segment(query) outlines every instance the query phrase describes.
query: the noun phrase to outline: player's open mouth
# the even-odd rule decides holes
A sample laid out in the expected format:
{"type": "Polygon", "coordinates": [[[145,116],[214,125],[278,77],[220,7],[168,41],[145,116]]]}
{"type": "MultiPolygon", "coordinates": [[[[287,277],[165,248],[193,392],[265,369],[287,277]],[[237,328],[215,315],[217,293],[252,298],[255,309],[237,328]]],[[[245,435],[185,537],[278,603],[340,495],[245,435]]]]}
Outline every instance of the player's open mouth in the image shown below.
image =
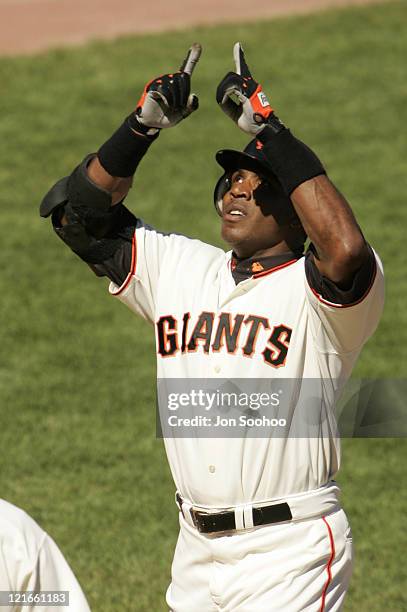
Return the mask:
{"type": "Polygon", "coordinates": [[[247,213],[241,204],[230,204],[224,208],[223,220],[227,221],[238,222],[247,216],[247,213]]]}

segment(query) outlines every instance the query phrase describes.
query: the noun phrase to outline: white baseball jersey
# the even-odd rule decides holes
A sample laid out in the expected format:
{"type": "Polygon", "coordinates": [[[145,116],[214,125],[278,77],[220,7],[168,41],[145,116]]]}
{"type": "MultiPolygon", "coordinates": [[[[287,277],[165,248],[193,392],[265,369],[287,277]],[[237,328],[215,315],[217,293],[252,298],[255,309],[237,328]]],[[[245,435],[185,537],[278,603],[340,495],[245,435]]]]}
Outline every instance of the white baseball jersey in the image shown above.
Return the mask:
{"type": "Polygon", "coordinates": [[[347,307],[327,302],[309,286],[305,275],[304,256],[254,275],[236,285],[231,273],[231,253],[199,241],[175,234],[163,235],[139,221],[134,235],[132,266],[127,278],[120,288],[111,282],[109,291],[155,327],[157,352],[157,374],[159,379],[285,379],[315,379],[324,381],[322,392],[329,398],[324,409],[325,428],[320,428],[313,418],[307,419],[307,406],[299,400],[292,407],[295,412],[303,411],[301,436],[275,437],[198,437],[191,431],[191,437],[165,437],[165,445],[175,484],[182,497],[197,505],[211,507],[225,507],[280,498],[317,489],[334,477],[339,467],[340,446],[332,415],[332,402],[349,376],[363,345],[376,328],[383,307],[384,287],[382,267],[378,257],[374,279],[366,295],[357,303],[347,307]]]}
{"type": "Polygon", "coordinates": [[[50,612],[56,610],[63,612],[91,612],[86,599],[73,573],[53,539],[29,516],[22,510],[4,500],[0,500],[0,591],[69,591],[69,606],[59,606],[35,603],[34,605],[18,603],[0,608],[6,611],[32,610],[38,612],[50,612]]]}

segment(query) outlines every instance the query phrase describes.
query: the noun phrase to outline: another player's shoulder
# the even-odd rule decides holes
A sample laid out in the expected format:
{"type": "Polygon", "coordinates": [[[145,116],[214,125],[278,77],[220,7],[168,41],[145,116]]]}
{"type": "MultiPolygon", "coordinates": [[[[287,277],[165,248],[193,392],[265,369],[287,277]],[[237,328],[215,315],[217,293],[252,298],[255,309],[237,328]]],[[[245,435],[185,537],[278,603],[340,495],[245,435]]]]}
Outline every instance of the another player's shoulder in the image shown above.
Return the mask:
{"type": "Polygon", "coordinates": [[[0,538],[2,550],[6,549],[11,556],[19,557],[36,556],[46,536],[46,534],[36,522],[22,509],[0,498],[0,538]]]}

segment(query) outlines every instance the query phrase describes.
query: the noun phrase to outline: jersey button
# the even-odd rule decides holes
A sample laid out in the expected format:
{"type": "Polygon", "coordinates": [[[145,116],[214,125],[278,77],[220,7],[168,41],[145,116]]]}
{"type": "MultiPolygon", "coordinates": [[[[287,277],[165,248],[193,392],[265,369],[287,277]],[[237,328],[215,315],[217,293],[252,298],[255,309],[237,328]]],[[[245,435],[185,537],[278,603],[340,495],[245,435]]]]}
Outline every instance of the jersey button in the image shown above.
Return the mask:
{"type": "Polygon", "coordinates": [[[219,373],[221,371],[221,367],[220,365],[216,365],[214,368],[215,373],[219,373]]]}
{"type": "Polygon", "coordinates": [[[211,473],[215,473],[216,469],[217,468],[213,465],[210,465],[209,468],[209,472],[211,473]]]}

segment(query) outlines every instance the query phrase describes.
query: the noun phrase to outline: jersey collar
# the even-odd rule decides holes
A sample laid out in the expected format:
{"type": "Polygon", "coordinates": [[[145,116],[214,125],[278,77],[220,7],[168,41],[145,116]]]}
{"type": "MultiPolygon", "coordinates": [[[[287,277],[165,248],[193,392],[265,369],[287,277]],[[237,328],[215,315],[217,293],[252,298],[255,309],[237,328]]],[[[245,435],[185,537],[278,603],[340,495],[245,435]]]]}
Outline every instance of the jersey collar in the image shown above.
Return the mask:
{"type": "Polygon", "coordinates": [[[230,265],[231,273],[237,285],[241,282],[250,278],[257,278],[268,274],[276,270],[284,267],[296,261],[304,255],[301,253],[289,251],[281,254],[260,257],[238,258],[233,252],[232,255],[230,265]]]}

